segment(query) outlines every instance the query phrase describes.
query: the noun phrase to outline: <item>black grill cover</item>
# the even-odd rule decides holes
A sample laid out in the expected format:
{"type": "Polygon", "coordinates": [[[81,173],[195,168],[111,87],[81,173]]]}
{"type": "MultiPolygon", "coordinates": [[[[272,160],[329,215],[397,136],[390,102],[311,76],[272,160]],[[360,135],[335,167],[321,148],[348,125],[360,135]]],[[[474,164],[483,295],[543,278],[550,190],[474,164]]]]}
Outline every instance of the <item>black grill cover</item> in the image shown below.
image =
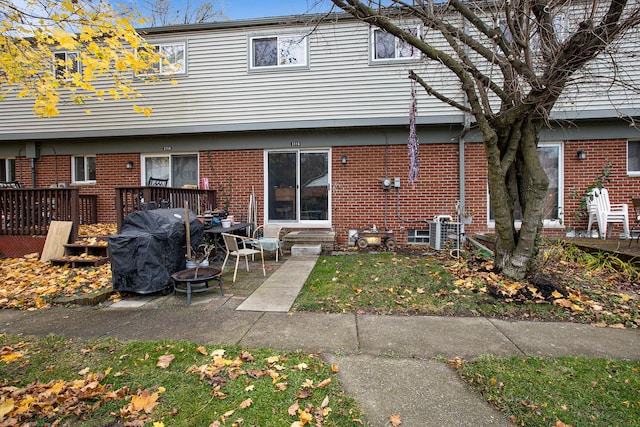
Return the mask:
{"type": "MultiPolygon", "coordinates": [[[[109,236],[109,250],[112,273],[113,291],[126,291],[144,294],[166,290],[172,283],[171,274],[185,268],[186,242],[185,209],[154,209],[156,210],[140,211],[129,214],[123,222],[121,234],[109,236]]],[[[202,241],[204,227],[193,212],[189,212],[191,241],[191,247],[198,247],[202,241]]]]}

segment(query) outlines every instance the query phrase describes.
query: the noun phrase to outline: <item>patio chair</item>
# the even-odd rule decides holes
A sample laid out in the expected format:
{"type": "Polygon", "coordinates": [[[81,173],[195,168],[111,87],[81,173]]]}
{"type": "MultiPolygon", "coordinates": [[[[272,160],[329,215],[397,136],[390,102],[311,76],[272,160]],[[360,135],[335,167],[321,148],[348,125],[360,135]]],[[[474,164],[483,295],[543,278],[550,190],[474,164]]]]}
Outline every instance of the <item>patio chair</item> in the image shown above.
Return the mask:
{"type": "MultiPolygon", "coordinates": [[[[598,225],[597,206],[595,200],[595,196],[589,193],[587,201],[588,222],[587,233],[587,237],[592,237],[591,232],[592,228],[594,224],[598,225]]],[[[600,234],[600,229],[598,231],[600,234]]]]}
{"type": "Polygon", "coordinates": [[[249,271],[248,257],[259,253],[262,260],[262,265],[263,275],[266,276],[263,251],[259,240],[227,233],[221,233],[226,247],[226,255],[222,267],[222,271],[224,271],[227,261],[231,255],[236,256],[235,268],[233,278],[233,283],[235,283],[239,261],[240,257],[244,257],[247,271],[249,271]],[[247,247],[247,243],[250,243],[254,248],[247,247]],[[242,241],[242,247],[239,246],[238,241],[242,241]]]}
{"type": "Polygon", "coordinates": [[[0,184],[0,188],[23,188],[23,187],[20,181],[1,181],[0,184]]]}
{"type": "Polygon", "coordinates": [[[168,183],[168,177],[167,179],[163,179],[151,177],[149,177],[147,185],[150,186],[167,187],[168,183]]]}
{"type": "Polygon", "coordinates": [[[263,224],[256,228],[253,233],[253,238],[259,241],[264,251],[275,251],[276,262],[278,262],[279,254],[283,256],[280,239],[280,235],[282,230],[282,226],[275,224],[263,224]]]}
{"type": "Polygon", "coordinates": [[[607,237],[607,229],[609,223],[621,223],[626,237],[630,237],[628,214],[628,204],[611,204],[609,198],[608,190],[605,188],[600,189],[596,188],[592,190],[592,198],[596,211],[596,217],[598,225],[600,237],[604,239],[607,237]]]}

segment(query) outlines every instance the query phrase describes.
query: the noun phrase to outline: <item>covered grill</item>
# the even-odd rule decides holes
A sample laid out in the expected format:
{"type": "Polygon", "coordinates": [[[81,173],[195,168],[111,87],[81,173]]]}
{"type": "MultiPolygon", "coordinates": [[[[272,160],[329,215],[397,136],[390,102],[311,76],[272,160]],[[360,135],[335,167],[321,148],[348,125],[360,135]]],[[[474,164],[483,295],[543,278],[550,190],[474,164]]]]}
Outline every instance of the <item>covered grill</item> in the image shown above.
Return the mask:
{"type": "MultiPolygon", "coordinates": [[[[109,240],[109,252],[112,271],[113,291],[126,291],[144,294],[168,290],[172,283],[172,274],[185,268],[186,242],[186,234],[185,223],[186,211],[182,209],[157,209],[131,213],[124,220],[120,234],[111,236],[109,240]]],[[[197,247],[202,241],[204,227],[193,212],[189,212],[191,245],[197,247]]]]}

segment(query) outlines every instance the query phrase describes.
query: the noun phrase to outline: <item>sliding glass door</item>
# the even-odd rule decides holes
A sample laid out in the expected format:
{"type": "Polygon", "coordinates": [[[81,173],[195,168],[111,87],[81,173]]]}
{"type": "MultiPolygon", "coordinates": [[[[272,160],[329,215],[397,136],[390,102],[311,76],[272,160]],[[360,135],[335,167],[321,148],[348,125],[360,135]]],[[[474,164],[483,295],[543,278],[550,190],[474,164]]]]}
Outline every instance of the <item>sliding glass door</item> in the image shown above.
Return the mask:
{"type": "Polygon", "coordinates": [[[289,151],[266,151],[266,186],[268,222],[285,222],[324,226],[329,225],[330,215],[330,177],[329,162],[330,154],[329,150],[293,150],[289,151]]]}

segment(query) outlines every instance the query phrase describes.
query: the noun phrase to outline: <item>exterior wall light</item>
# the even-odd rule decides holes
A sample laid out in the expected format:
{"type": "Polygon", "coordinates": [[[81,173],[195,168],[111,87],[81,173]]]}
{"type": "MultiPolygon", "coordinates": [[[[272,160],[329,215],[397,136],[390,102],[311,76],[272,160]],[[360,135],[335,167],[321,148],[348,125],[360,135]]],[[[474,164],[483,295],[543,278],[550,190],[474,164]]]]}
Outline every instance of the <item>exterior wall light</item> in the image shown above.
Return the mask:
{"type": "Polygon", "coordinates": [[[586,159],[587,156],[585,151],[581,149],[580,149],[578,150],[577,151],[577,157],[579,160],[583,160],[586,159]]]}
{"type": "Polygon", "coordinates": [[[347,161],[348,159],[346,155],[343,155],[341,158],[341,162],[343,165],[347,164],[347,161]]]}
{"type": "Polygon", "coordinates": [[[126,164],[126,168],[128,169],[132,169],[134,165],[133,161],[128,161],[126,164]]]}

